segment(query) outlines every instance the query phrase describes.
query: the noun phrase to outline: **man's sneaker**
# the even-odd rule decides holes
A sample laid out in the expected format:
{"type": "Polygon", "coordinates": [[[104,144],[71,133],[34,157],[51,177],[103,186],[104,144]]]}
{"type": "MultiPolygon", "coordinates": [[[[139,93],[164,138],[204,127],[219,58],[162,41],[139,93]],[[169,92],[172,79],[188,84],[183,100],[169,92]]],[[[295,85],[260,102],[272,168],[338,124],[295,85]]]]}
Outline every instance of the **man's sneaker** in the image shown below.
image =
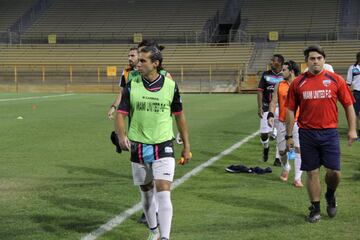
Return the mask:
{"type": "Polygon", "coordinates": [[[273,165],[276,166],[280,167],[281,166],[281,162],[279,158],[275,158],[273,165]]]}
{"type": "Polygon", "coordinates": [[[266,162],[268,161],[268,156],[270,147],[266,148],[263,148],[263,161],[266,162]]]}
{"type": "Polygon", "coordinates": [[[302,180],[296,180],[293,182],[293,186],[297,188],[302,188],[304,186],[302,182],[300,181],[302,180]]]}
{"type": "Polygon", "coordinates": [[[316,223],[316,222],[320,221],[321,218],[320,211],[315,211],[315,208],[312,204],[309,208],[310,212],[308,216],[304,219],[308,222],[312,223],[316,223]]]}
{"type": "Polygon", "coordinates": [[[147,220],[144,213],[142,213],[142,214],[138,220],[138,223],[145,224],[147,224],[147,220]]]}
{"type": "Polygon", "coordinates": [[[327,213],[330,218],[332,218],[336,216],[337,210],[337,205],[335,196],[334,196],[331,198],[326,195],[328,194],[325,194],[325,196],[327,203],[327,213]]]}
{"type": "Polygon", "coordinates": [[[280,179],[285,182],[289,181],[288,180],[288,178],[289,172],[285,170],[283,170],[280,176],[280,179]]]}
{"type": "Polygon", "coordinates": [[[160,232],[157,230],[156,232],[150,231],[149,235],[147,239],[148,240],[160,240],[160,232]]]}

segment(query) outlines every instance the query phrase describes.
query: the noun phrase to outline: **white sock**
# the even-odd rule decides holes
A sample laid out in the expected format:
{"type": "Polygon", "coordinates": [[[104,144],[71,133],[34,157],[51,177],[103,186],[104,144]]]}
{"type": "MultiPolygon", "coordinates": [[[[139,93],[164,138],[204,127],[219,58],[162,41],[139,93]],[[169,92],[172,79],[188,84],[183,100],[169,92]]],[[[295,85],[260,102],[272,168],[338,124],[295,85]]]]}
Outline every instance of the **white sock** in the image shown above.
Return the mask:
{"type": "Polygon", "coordinates": [[[263,141],[261,138],[261,142],[263,146],[263,148],[268,148],[269,146],[269,139],[268,137],[266,141],[263,141]]]}
{"type": "Polygon", "coordinates": [[[156,213],[155,197],[154,193],[154,189],[151,189],[151,190],[144,192],[145,191],[140,191],[141,193],[141,200],[144,212],[145,215],[148,223],[149,228],[152,229],[156,228],[158,224],[157,222],[156,213]]]}
{"type": "Polygon", "coordinates": [[[290,172],[291,168],[291,165],[290,165],[288,160],[287,159],[285,165],[283,162],[282,164],[283,170],[288,171],[286,172],[290,172]]]}
{"type": "Polygon", "coordinates": [[[300,153],[296,153],[295,160],[294,159],[295,171],[295,180],[301,180],[302,171],[300,170],[301,164],[301,157],[300,153]]]}
{"type": "Polygon", "coordinates": [[[158,217],[160,228],[161,237],[164,238],[170,238],[171,223],[172,221],[173,209],[170,195],[170,191],[160,191],[162,192],[157,192],[158,206],[159,206],[158,217]]]}
{"type": "MultiPolygon", "coordinates": [[[[157,198],[155,197],[155,204],[156,213],[158,213],[159,209],[159,207],[158,204],[159,206],[157,198]]],[[[157,192],[155,185],[155,182],[154,185],[154,192],[155,196],[156,196],[157,192]]]]}
{"type": "Polygon", "coordinates": [[[276,158],[280,159],[280,156],[279,152],[278,145],[276,145],[276,158]]]}

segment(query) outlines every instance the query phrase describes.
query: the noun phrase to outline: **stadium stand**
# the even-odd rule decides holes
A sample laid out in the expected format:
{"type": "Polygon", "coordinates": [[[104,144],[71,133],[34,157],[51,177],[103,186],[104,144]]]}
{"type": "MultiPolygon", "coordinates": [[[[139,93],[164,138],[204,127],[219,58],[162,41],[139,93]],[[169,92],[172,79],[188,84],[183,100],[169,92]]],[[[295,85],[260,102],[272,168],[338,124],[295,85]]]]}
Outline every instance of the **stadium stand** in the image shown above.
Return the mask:
{"type": "Polygon", "coordinates": [[[26,33],[23,38],[28,39],[35,38],[42,34],[46,35],[50,33],[56,33],[59,39],[66,38],[70,35],[74,38],[85,40],[90,37],[99,39],[114,38],[120,39],[124,38],[131,39],[134,33],[142,33],[145,38],[164,35],[175,38],[184,35],[185,32],[201,32],[207,20],[219,10],[224,7],[225,1],[210,0],[203,0],[193,1],[189,0],[179,1],[172,1],[160,0],[155,3],[151,1],[141,0],[122,1],[106,0],[101,1],[93,0],[82,1],[64,0],[58,0],[52,6],[26,33]],[[148,9],[157,9],[155,11],[148,9]]]}
{"type": "Polygon", "coordinates": [[[278,31],[280,36],[285,35],[290,36],[303,36],[306,34],[309,36],[324,34],[338,30],[339,12],[339,8],[341,0],[328,0],[325,5],[322,1],[303,0],[299,2],[297,1],[279,0],[270,2],[265,0],[253,0],[251,1],[243,1],[242,9],[241,10],[242,14],[243,30],[248,34],[255,36],[263,36],[272,31],[278,31]]]}
{"type": "Polygon", "coordinates": [[[327,56],[326,59],[327,63],[331,64],[334,68],[337,73],[341,74],[345,77],[349,66],[354,63],[355,58],[355,54],[359,51],[360,47],[360,41],[356,40],[349,40],[347,41],[339,41],[317,42],[306,42],[302,41],[284,42],[279,42],[275,49],[275,53],[281,53],[287,59],[291,59],[301,63],[304,62],[303,50],[308,46],[312,44],[320,44],[325,51],[327,56]]]}
{"type": "Polygon", "coordinates": [[[1,11],[0,18],[0,32],[6,32],[15,21],[28,9],[37,1],[35,0],[20,0],[12,1],[4,0],[0,0],[0,13],[1,11]]]}

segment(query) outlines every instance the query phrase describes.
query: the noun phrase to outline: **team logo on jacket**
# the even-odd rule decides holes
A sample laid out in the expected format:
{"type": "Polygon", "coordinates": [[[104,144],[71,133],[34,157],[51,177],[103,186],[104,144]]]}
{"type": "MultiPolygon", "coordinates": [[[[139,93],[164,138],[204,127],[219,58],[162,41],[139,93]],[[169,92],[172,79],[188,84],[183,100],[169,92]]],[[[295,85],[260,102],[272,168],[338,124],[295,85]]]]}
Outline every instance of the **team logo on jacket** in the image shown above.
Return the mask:
{"type": "Polygon", "coordinates": [[[323,84],[325,87],[329,87],[331,83],[331,80],[323,80],[323,84]]]}

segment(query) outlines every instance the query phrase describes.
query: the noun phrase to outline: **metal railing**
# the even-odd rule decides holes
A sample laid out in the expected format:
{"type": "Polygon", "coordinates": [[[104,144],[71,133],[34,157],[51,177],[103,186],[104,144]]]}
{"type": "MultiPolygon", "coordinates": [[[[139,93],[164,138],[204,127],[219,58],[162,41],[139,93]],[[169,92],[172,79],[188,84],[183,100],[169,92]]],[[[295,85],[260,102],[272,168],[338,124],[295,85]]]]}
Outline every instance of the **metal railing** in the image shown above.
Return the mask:
{"type": "MultiPolygon", "coordinates": [[[[10,31],[8,32],[0,32],[0,43],[5,43],[9,44],[14,43],[33,44],[48,43],[48,35],[52,34],[56,34],[57,38],[57,43],[120,43],[128,44],[133,43],[133,33],[105,32],[52,32],[26,33],[22,34],[10,31]]],[[[172,31],[168,30],[166,31],[142,32],[143,39],[154,39],[160,42],[165,43],[194,44],[207,43],[210,36],[208,31],[180,31],[176,30],[172,31]]],[[[279,32],[279,41],[329,41],[352,40],[360,40],[360,29],[356,31],[341,32],[337,31],[312,33],[306,32],[286,33],[288,32],[279,32]]],[[[228,39],[229,42],[239,42],[243,43],[256,42],[264,42],[268,41],[268,33],[247,33],[241,30],[233,30],[226,36],[217,35],[212,39],[228,39]]]]}
{"type": "MultiPolygon", "coordinates": [[[[107,77],[107,65],[88,64],[76,65],[61,65],[55,64],[33,65],[14,65],[0,64],[0,88],[3,91],[24,92],[29,91],[41,91],[44,89],[51,91],[65,92],[70,91],[107,92],[117,92],[119,83],[120,76],[112,77],[107,77]]],[[[170,73],[182,92],[197,92],[204,93],[227,92],[237,92],[251,89],[246,84],[247,72],[246,74],[247,64],[243,63],[237,64],[207,64],[185,65],[165,65],[166,70],[170,73]]],[[[121,74],[123,66],[117,66],[117,74],[121,74]]]]}

